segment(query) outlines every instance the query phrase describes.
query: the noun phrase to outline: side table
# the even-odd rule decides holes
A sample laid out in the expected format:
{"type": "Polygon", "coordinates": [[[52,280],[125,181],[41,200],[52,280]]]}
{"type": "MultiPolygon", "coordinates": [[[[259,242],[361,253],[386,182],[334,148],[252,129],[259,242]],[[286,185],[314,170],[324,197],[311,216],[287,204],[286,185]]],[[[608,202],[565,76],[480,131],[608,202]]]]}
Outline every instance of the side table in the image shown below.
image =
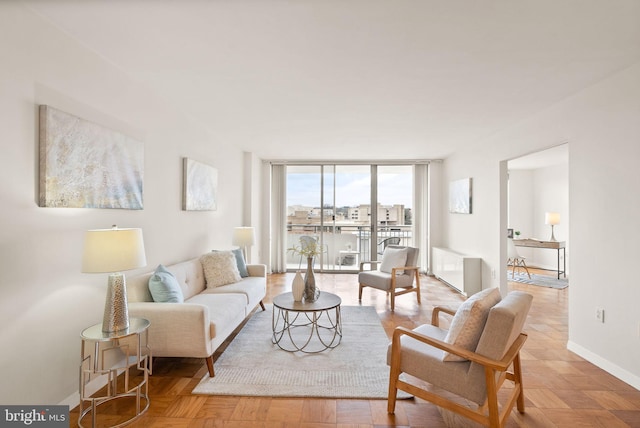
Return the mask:
{"type": "Polygon", "coordinates": [[[78,426],[83,428],[82,419],[91,412],[91,426],[96,427],[98,406],[113,400],[130,397],[135,398],[135,413],[131,418],[113,427],[121,427],[137,419],[148,410],[150,402],[148,395],[148,377],[152,371],[152,361],[151,350],[148,345],[148,329],[151,322],[142,318],[131,318],[129,329],[108,333],[102,331],[102,324],[96,324],[82,331],[81,336],[81,349],[80,382],[79,386],[80,400],[78,426]],[[107,376],[106,395],[92,396],[86,389],[88,383],[97,376],[107,376]],[[138,377],[130,378],[130,368],[135,365],[142,375],[142,381],[138,377]],[[124,373],[124,382],[119,389],[118,376],[124,373]],[[141,400],[145,402],[143,408],[141,400]]]}

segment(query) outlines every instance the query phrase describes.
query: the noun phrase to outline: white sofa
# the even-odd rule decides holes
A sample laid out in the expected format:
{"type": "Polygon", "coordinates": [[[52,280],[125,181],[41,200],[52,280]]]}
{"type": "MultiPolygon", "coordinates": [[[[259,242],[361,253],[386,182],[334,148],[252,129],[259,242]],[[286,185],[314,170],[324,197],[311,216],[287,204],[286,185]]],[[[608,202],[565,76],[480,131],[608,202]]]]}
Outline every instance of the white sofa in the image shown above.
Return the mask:
{"type": "Polygon", "coordinates": [[[262,300],[266,294],[266,265],[246,265],[249,275],[238,282],[213,288],[207,288],[203,269],[200,258],[165,266],[176,278],[181,288],[185,303],[162,303],[154,302],[148,287],[149,280],[153,272],[126,278],[129,316],[144,318],[150,320],[149,337],[149,344],[154,357],[189,357],[206,359],[210,376],[214,377],[213,353],[223,342],[244,320],[258,304],[264,309],[262,300]]]}

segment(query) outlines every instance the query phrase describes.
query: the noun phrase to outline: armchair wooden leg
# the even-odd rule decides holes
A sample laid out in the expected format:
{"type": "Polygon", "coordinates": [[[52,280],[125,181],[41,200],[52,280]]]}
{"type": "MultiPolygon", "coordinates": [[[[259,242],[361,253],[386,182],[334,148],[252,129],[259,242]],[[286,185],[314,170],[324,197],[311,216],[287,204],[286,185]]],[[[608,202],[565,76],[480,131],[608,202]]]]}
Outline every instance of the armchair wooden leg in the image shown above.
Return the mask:
{"type": "Polygon", "coordinates": [[[259,304],[260,304],[261,309],[264,311],[266,310],[264,304],[262,300],[261,300],[259,304]]]}
{"type": "Polygon", "coordinates": [[[415,280],[416,282],[415,287],[416,285],[417,301],[419,305],[421,303],[421,299],[420,286],[419,272],[416,271],[415,274],[415,280]]]}
{"type": "Polygon", "coordinates": [[[214,371],[213,358],[213,354],[206,358],[206,362],[209,374],[209,376],[213,378],[215,375],[214,371]]]}
{"type": "Polygon", "coordinates": [[[485,374],[487,393],[487,400],[489,423],[489,427],[500,427],[500,414],[497,397],[497,387],[495,379],[495,371],[485,366],[485,374]]]}
{"type": "MultiPolygon", "coordinates": [[[[393,288],[390,291],[390,308],[391,312],[394,312],[395,302],[395,289],[393,288]]],[[[393,284],[391,285],[393,286],[393,284]]]]}
{"type": "Polygon", "coordinates": [[[359,300],[362,300],[362,295],[363,287],[365,287],[361,284],[359,284],[359,300]]]}
{"type": "Polygon", "coordinates": [[[519,393],[517,399],[517,408],[520,413],[525,413],[524,395],[524,391],[522,383],[522,375],[521,368],[519,352],[514,359],[513,365],[514,369],[514,382],[519,389],[519,393]]]}
{"type": "Polygon", "coordinates": [[[394,336],[392,339],[392,349],[389,380],[388,403],[388,414],[394,414],[397,394],[397,382],[399,378],[401,370],[400,369],[400,361],[401,357],[400,350],[400,343],[399,336],[394,336]]]}

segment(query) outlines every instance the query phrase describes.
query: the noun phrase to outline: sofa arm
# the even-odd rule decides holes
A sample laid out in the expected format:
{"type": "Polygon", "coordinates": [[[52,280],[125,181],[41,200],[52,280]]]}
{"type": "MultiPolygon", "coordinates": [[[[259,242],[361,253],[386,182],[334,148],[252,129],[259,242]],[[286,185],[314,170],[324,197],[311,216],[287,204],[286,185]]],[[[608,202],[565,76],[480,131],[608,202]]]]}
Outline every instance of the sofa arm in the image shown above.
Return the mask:
{"type": "Polygon", "coordinates": [[[130,316],[144,318],[150,321],[149,334],[149,344],[154,356],[183,357],[205,358],[212,354],[213,350],[211,346],[212,341],[209,309],[204,305],[184,303],[130,302],[128,306],[130,316]]]}
{"type": "Polygon", "coordinates": [[[266,275],[267,269],[265,264],[248,264],[247,266],[247,270],[250,276],[255,277],[265,277],[266,279],[266,275]]]}

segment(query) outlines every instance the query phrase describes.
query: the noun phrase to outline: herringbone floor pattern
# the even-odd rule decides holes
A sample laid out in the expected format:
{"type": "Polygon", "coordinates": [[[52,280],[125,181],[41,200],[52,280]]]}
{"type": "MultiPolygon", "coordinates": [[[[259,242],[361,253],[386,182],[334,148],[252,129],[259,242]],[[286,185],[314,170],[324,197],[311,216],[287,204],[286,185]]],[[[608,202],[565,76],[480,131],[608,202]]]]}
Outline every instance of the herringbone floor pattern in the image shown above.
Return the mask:
{"type": "MultiPolygon", "coordinates": [[[[386,400],[291,399],[205,396],[192,395],[191,391],[207,371],[203,359],[161,359],[154,360],[154,372],[150,379],[151,407],[143,417],[129,426],[134,427],[308,427],[426,427],[435,428],[446,426],[436,406],[418,399],[398,401],[395,415],[386,414],[386,400]]],[[[522,354],[526,403],[526,414],[512,412],[508,427],[640,427],[640,392],[567,350],[567,309],[568,289],[559,290],[515,283],[510,283],[510,288],[533,293],[534,299],[526,326],[529,337],[522,354]]],[[[417,305],[414,294],[397,297],[395,313],[390,313],[385,293],[365,288],[362,304],[375,306],[388,335],[399,325],[411,328],[423,323],[429,323],[433,306],[455,304],[463,300],[462,296],[433,278],[422,277],[422,305],[417,305]]],[[[316,274],[321,289],[341,295],[344,305],[357,305],[357,276],[350,274],[316,274]]],[[[118,403],[101,408],[100,424],[116,425],[132,409],[130,404],[118,403]]],[[[273,296],[287,290],[294,274],[269,275],[266,303],[270,303],[273,296]]],[[[72,411],[71,426],[77,425],[77,411],[72,411]]],[[[553,274],[535,270],[540,274],[553,274]]]]}

